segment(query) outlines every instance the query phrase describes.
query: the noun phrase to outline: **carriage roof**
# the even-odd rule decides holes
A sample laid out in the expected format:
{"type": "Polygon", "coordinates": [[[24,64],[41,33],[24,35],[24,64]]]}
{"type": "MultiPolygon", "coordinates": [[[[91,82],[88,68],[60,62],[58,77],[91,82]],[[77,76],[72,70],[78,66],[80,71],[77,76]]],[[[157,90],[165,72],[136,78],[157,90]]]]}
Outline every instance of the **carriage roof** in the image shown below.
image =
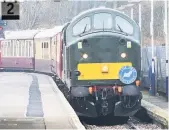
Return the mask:
{"type": "Polygon", "coordinates": [[[51,29],[48,29],[40,31],[35,37],[36,38],[48,38],[52,37],[58,33],[62,31],[63,27],[64,26],[57,26],[51,29]]]}
{"type": "Polygon", "coordinates": [[[4,35],[5,33],[5,39],[9,40],[22,39],[20,40],[29,39],[33,39],[35,35],[40,31],[38,30],[23,30],[19,31],[5,31],[4,35]]]}
{"type": "Polygon", "coordinates": [[[64,26],[55,26],[55,27],[51,29],[47,29],[31,30],[27,30],[11,31],[5,31],[5,39],[8,40],[13,40],[18,39],[22,40],[26,39],[30,39],[30,40],[34,38],[47,38],[52,37],[58,33],[62,31],[63,27],[64,26]]]}

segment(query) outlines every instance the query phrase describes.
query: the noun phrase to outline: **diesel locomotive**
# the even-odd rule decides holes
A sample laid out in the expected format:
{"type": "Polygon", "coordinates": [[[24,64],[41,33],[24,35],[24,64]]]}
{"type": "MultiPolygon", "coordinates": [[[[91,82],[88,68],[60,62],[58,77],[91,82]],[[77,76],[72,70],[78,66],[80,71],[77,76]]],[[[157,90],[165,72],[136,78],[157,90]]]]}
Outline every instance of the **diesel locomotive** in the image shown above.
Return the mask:
{"type": "Polygon", "coordinates": [[[60,46],[61,55],[60,57],[61,71],[59,75],[62,82],[66,85],[69,90],[69,99],[70,103],[79,116],[92,117],[96,117],[108,115],[113,113],[114,116],[124,116],[126,117],[134,115],[141,107],[141,103],[142,95],[139,89],[140,83],[141,59],[141,53],[140,49],[141,39],[140,31],[139,27],[136,22],[124,14],[118,11],[112,9],[106,8],[96,8],[85,11],[81,13],[77,16],[72,19],[64,28],[61,35],[61,42],[60,46]]]}

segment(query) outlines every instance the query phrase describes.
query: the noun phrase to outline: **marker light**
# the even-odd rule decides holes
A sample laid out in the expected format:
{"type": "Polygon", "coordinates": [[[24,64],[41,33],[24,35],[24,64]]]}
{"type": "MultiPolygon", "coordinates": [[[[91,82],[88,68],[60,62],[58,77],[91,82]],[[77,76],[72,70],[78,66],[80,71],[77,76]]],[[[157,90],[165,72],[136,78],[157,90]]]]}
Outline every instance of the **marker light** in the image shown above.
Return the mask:
{"type": "Polygon", "coordinates": [[[83,54],[83,58],[86,59],[88,58],[88,55],[87,54],[83,54]]]}
{"type": "Polygon", "coordinates": [[[93,88],[91,87],[89,87],[88,90],[91,95],[93,92],[93,88]]]}
{"type": "Polygon", "coordinates": [[[102,67],[102,72],[108,72],[108,67],[106,65],[102,67]]]}
{"type": "Polygon", "coordinates": [[[118,89],[117,89],[120,94],[122,91],[122,87],[120,86],[119,85],[118,89]]]}
{"type": "Polygon", "coordinates": [[[126,58],[126,53],[121,53],[121,57],[124,58],[126,58]]]}
{"type": "Polygon", "coordinates": [[[138,80],[135,81],[136,85],[136,86],[140,86],[140,81],[138,80]]]}

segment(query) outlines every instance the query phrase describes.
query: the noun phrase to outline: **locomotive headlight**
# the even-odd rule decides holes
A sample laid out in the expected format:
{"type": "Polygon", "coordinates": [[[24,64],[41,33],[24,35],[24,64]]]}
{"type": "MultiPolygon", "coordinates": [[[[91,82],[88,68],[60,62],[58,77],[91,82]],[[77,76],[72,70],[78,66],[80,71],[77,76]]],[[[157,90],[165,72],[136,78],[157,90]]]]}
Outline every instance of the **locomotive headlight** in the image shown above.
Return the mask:
{"type": "Polygon", "coordinates": [[[124,58],[126,58],[127,54],[126,56],[126,53],[121,53],[121,57],[124,58]]]}
{"type": "Polygon", "coordinates": [[[108,66],[104,65],[102,68],[102,72],[105,72],[103,73],[108,72],[108,66]]]}
{"type": "Polygon", "coordinates": [[[88,56],[85,52],[85,54],[83,54],[83,58],[86,59],[88,58],[88,56]]]}

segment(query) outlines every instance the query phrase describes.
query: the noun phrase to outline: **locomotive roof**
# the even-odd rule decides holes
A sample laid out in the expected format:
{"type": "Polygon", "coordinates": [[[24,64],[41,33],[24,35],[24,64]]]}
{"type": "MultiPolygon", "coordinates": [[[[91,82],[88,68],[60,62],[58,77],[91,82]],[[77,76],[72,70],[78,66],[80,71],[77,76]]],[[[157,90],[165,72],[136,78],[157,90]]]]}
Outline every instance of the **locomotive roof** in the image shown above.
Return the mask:
{"type": "MultiPolygon", "coordinates": [[[[72,19],[68,27],[67,28],[67,32],[66,30],[67,35],[66,36],[66,41],[69,43],[66,45],[70,45],[74,42],[71,41],[75,41],[81,37],[82,36],[76,36],[72,35],[73,31],[73,27],[81,20],[86,17],[90,17],[91,20],[93,16],[97,13],[99,14],[100,13],[108,13],[113,14],[112,20],[113,18],[115,21],[115,17],[118,16],[122,17],[123,18],[128,21],[132,25],[134,29],[137,33],[133,33],[130,37],[130,35],[126,36],[129,37],[135,40],[139,40],[140,42],[140,32],[138,24],[128,16],[125,14],[117,10],[109,8],[101,7],[97,8],[95,8],[84,11],[79,14],[72,19]]],[[[94,30],[98,31],[93,27],[92,27],[88,33],[92,34],[93,35],[92,33],[96,31],[94,30]]],[[[95,26],[94,25],[94,21],[91,21],[91,26],[95,26]]],[[[116,31],[113,27],[111,30],[116,31]]],[[[104,34],[106,34],[105,31],[104,34]]],[[[114,24],[113,26],[115,26],[114,24]]]]}
{"type": "Polygon", "coordinates": [[[97,12],[99,11],[112,12],[126,16],[128,18],[134,22],[135,22],[135,21],[131,19],[131,18],[119,11],[111,8],[103,7],[97,7],[99,8],[94,8],[87,10],[84,11],[80,13],[71,20],[71,22],[77,21],[75,20],[80,17],[81,17],[86,14],[97,12]]]}
{"type": "Polygon", "coordinates": [[[33,37],[40,31],[38,30],[23,30],[19,31],[5,31],[4,35],[5,33],[5,39],[11,39],[9,40],[16,39],[24,39],[22,40],[27,39],[33,39],[33,37]]]}
{"type": "Polygon", "coordinates": [[[58,33],[62,31],[63,27],[64,26],[57,26],[51,29],[46,29],[39,32],[35,37],[36,38],[48,38],[52,37],[58,33]]]}

